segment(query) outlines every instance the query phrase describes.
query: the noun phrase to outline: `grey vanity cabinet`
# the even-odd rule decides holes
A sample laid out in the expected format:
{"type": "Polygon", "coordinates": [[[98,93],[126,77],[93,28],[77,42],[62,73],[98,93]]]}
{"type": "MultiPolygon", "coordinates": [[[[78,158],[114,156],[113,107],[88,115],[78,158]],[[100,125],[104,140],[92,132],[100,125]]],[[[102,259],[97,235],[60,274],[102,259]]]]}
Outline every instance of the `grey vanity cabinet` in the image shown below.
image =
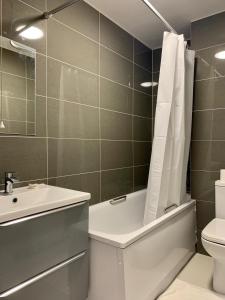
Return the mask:
{"type": "Polygon", "coordinates": [[[79,203],[32,216],[27,217],[17,220],[18,222],[11,221],[0,224],[0,297],[4,296],[5,299],[16,300],[81,300],[87,299],[88,269],[88,202],[84,201],[79,203]]]}

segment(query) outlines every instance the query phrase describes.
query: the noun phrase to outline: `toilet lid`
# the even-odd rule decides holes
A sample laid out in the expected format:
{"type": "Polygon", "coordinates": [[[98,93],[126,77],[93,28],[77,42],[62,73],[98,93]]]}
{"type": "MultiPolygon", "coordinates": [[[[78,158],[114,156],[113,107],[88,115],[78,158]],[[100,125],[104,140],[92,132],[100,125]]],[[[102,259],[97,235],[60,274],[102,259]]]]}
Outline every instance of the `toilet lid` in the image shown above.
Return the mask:
{"type": "Polygon", "coordinates": [[[225,219],[222,219],[216,218],[210,222],[205,228],[202,232],[202,238],[203,238],[211,242],[217,243],[225,245],[225,219]]]}

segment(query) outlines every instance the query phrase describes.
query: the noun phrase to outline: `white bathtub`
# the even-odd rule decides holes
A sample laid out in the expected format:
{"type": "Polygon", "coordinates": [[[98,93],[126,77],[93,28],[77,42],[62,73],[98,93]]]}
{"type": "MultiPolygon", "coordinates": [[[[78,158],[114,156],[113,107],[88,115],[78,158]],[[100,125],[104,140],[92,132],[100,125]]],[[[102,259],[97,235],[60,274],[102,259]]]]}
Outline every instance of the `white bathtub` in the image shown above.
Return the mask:
{"type": "Polygon", "coordinates": [[[145,198],[146,191],[144,190],[127,195],[127,200],[113,205],[109,201],[95,205],[90,207],[90,222],[89,226],[90,246],[90,287],[88,300],[151,300],[163,292],[190,258],[195,251],[195,201],[192,200],[171,211],[148,225],[142,226],[144,212],[145,198]]]}

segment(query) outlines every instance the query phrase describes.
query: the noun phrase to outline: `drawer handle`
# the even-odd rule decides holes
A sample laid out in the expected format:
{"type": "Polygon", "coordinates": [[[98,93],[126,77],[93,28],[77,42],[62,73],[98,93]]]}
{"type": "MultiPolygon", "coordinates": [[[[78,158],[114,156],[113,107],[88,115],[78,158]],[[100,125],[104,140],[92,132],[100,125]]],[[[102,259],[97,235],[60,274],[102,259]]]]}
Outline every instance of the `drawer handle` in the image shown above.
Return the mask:
{"type": "Polygon", "coordinates": [[[9,296],[19,291],[36,282],[51,274],[64,267],[71,263],[80,259],[85,256],[86,252],[83,252],[79,254],[59,264],[52,268],[48,269],[48,270],[43,272],[20,284],[0,294],[0,298],[4,298],[9,296]]]}
{"type": "Polygon", "coordinates": [[[5,222],[0,224],[0,227],[5,227],[17,224],[28,221],[34,219],[44,216],[45,216],[58,212],[62,211],[75,207],[81,206],[88,202],[85,201],[74,204],[54,209],[39,213],[28,216],[13,220],[5,222]]]}

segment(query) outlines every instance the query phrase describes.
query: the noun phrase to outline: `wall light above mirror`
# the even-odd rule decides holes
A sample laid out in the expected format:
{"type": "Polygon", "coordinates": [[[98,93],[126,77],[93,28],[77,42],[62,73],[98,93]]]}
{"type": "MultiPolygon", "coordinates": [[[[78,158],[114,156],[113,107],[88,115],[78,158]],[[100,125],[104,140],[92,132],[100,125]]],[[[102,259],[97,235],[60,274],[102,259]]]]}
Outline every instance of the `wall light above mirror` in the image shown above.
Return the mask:
{"type": "Polygon", "coordinates": [[[1,36],[1,47],[0,49],[1,53],[0,76],[0,134],[27,135],[36,135],[36,119],[35,121],[36,110],[36,50],[22,44],[1,36]]]}

